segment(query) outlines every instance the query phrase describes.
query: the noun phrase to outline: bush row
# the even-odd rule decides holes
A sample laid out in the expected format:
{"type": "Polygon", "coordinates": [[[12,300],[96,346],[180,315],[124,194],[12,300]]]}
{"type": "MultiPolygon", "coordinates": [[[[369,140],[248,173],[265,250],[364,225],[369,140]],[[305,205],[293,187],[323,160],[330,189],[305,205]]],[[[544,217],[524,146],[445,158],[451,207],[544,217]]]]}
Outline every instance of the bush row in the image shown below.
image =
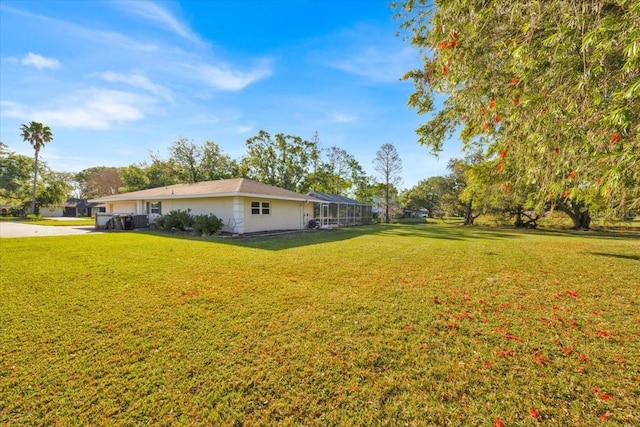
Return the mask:
{"type": "Polygon", "coordinates": [[[154,223],[158,228],[169,231],[175,229],[183,231],[192,231],[198,235],[212,235],[218,233],[222,228],[223,224],[222,220],[218,218],[213,214],[192,215],[190,208],[185,211],[181,210],[172,211],[156,218],[154,223]]]}

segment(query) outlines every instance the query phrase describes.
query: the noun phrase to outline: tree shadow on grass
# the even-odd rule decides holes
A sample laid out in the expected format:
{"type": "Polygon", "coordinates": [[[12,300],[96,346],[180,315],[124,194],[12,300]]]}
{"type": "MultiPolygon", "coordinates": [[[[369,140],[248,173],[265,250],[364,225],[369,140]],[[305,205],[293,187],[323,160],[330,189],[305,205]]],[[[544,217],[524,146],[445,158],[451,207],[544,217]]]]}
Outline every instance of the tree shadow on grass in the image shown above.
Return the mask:
{"type": "Polygon", "coordinates": [[[566,236],[603,239],[616,240],[636,240],[640,241],[640,229],[637,231],[631,231],[627,230],[623,231],[613,230],[608,230],[592,229],[586,230],[564,229],[541,228],[536,230],[538,232],[550,235],[555,235],[563,237],[566,236]]]}
{"type": "Polygon", "coordinates": [[[424,225],[403,226],[397,226],[397,228],[388,228],[379,234],[411,237],[420,237],[447,240],[463,241],[468,240],[497,240],[517,238],[521,238],[525,230],[519,231],[481,227],[475,226],[471,227],[459,225],[436,225],[428,224],[424,225]]]}
{"type": "Polygon", "coordinates": [[[447,225],[412,224],[408,225],[387,225],[380,224],[376,225],[349,227],[330,230],[315,230],[246,234],[236,237],[224,236],[202,237],[153,231],[144,232],[162,237],[230,245],[234,246],[276,251],[299,247],[324,244],[348,240],[368,235],[377,235],[383,237],[439,239],[440,240],[460,241],[509,239],[523,237],[520,233],[476,227],[466,227],[447,225]]]}
{"type": "Polygon", "coordinates": [[[590,254],[600,256],[610,257],[624,259],[639,261],[640,261],[640,253],[639,255],[619,254],[614,253],[594,252],[590,252],[590,254]]]}

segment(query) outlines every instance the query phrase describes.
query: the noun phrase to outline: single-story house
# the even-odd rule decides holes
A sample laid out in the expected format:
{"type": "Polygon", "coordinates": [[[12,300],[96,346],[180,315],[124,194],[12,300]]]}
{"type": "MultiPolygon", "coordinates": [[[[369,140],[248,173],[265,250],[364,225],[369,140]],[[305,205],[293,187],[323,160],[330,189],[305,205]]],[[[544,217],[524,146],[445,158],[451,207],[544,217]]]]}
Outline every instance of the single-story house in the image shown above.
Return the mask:
{"type": "Polygon", "coordinates": [[[89,202],[88,199],[70,198],[63,204],[65,205],[50,207],[40,207],[39,212],[42,217],[74,217],[93,216],[93,214],[106,211],[104,205],[97,203],[89,202]]]}
{"type": "Polygon", "coordinates": [[[148,215],[151,224],[157,216],[173,211],[190,209],[192,215],[213,214],[224,222],[223,231],[239,234],[257,232],[279,230],[299,230],[307,228],[310,220],[314,218],[314,204],[323,202],[312,196],[302,194],[243,178],[231,179],[174,185],[96,198],[89,202],[105,204],[107,214],[136,215],[148,215]]]}

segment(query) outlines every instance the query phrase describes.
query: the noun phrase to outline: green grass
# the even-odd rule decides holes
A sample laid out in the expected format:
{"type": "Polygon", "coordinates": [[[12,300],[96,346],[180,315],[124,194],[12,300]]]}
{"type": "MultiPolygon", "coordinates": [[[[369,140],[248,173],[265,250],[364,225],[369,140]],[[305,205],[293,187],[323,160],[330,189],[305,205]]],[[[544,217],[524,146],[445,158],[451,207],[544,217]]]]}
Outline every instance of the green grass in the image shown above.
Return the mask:
{"type": "Polygon", "coordinates": [[[11,221],[24,222],[33,225],[56,226],[88,226],[95,225],[95,219],[91,217],[79,217],[72,220],[68,219],[61,220],[49,218],[28,219],[16,217],[0,217],[0,221],[11,221]]]}
{"type": "Polygon", "coordinates": [[[0,424],[5,425],[408,425],[455,425],[492,426],[498,417],[507,425],[594,426],[607,416],[606,425],[640,426],[640,238],[632,233],[510,231],[440,225],[379,225],[326,232],[314,232],[262,239],[198,239],[140,232],[0,240],[0,424]],[[530,415],[530,410],[539,411],[539,420],[530,415]]]}

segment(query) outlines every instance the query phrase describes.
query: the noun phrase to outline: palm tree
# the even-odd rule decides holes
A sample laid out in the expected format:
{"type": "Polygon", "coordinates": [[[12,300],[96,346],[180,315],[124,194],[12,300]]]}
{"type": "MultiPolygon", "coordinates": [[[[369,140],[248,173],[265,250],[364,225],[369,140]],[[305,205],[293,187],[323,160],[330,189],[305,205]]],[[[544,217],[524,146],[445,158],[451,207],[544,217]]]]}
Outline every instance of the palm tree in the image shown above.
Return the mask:
{"type": "Polygon", "coordinates": [[[37,176],[38,166],[38,159],[39,151],[43,148],[45,144],[50,142],[54,139],[50,128],[49,127],[37,122],[31,121],[28,126],[24,124],[20,127],[22,131],[21,135],[24,141],[31,144],[35,151],[34,174],[33,182],[32,203],[31,213],[35,214],[37,176]]]}

